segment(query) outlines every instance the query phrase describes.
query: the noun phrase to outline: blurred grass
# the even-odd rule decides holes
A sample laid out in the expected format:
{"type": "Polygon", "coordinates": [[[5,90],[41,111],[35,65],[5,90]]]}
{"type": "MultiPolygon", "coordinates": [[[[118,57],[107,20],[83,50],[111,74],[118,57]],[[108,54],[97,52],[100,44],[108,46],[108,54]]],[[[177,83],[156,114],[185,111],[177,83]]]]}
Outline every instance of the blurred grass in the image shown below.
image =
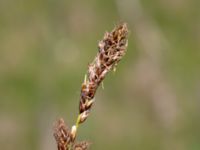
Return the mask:
{"type": "Polygon", "coordinates": [[[88,121],[79,129],[79,139],[88,139],[93,143],[91,149],[133,149],[166,150],[170,149],[183,150],[196,150],[200,148],[199,140],[200,136],[198,129],[200,124],[199,117],[200,82],[199,78],[200,56],[200,35],[200,5],[198,0],[176,0],[165,1],[159,0],[149,1],[145,0],[139,1],[113,1],[98,0],[90,2],[80,1],[58,1],[46,0],[41,1],[9,0],[0,2],[0,142],[1,148],[5,150],[18,149],[42,149],[57,149],[52,134],[52,123],[62,115],[71,126],[78,111],[78,106],[80,87],[89,62],[93,59],[97,51],[97,44],[106,30],[111,30],[115,24],[121,21],[126,21],[130,29],[129,45],[127,54],[120,64],[116,73],[109,74],[104,83],[106,89],[97,91],[96,102],[88,121]]]}

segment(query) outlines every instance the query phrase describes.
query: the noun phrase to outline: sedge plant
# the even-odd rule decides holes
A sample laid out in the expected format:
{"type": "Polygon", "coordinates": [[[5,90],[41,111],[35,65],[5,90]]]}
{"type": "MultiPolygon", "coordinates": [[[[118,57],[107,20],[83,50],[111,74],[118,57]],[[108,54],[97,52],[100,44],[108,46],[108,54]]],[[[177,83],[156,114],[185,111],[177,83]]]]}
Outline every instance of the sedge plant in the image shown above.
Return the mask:
{"type": "Polygon", "coordinates": [[[123,57],[126,53],[128,42],[128,29],[126,23],[122,23],[117,26],[110,32],[106,32],[102,40],[98,44],[98,52],[96,56],[92,62],[88,66],[87,74],[85,76],[84,81],[81,86],[80,98],[79,105],[79,112],[76,121],[75,125],[73,125],[70,130],[62,118],[57,121],[54,128],[54,136],[56,140],[57,144],[58,150],[88,150],[90,143],[86,141],[76,142],[77,132],[79,125],[85,122],[89,115],[93,104],[94,104],[94,97],[97,90],[100,85],[103,81],[105,77],[110,71],[115,70],[118,63],[123,57]]]}

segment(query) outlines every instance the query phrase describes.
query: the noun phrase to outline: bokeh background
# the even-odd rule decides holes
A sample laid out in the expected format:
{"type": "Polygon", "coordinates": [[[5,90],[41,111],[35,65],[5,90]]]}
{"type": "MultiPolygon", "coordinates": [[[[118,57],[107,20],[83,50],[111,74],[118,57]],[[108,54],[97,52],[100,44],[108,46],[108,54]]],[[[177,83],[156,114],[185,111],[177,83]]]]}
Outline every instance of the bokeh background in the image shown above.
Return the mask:
{"type": "Polygon", "coordinates": [[[109,31],[120,22],[127,22],[130,30],[128,51],[125,57],[118,66],[116,73],[110,73],[104,81],[105,89],[99,88],[96,97],[96,101],[89,118],[78,130],[78,140],[88,140],[92,142],[91,149],[96,150],[179,150],[200,150],[200,144],[200,26],[200,0],[95,0],[91,1],[75,0],[0,0],[0,150],[57,150],[53,135],[53,124],[58,118],[63,117],[69,126],[73,125],[77,116],[80,88],[86,72],[88,63],[92,61],[97,52],[97,42],[102,39],[105,31],[109,31]]]}

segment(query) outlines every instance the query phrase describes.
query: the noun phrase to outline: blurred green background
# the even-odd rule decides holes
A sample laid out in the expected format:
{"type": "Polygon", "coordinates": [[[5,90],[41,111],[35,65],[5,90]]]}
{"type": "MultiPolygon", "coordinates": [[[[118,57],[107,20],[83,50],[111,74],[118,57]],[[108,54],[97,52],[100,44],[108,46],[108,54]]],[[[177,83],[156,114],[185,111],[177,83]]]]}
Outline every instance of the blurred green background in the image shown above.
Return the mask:
{"type": "Polygon", "coordinates": [[[200,150],[200,144],[200,26],[200,0],[194,0],[109,0],[82,1],[78,0],[0,0],[0,146],[2,150],[57,150],[53,134],[53,124],[59,117],[63,117],[70,126],[74,124],[78,111],[80,88],[86,72],[88,63],[92,61],[97,52],[97,42],[102,39],[105,31],[110,31],[118,23],[122,21],[127,22],[130,30],[128,52],[118,66],[116,73],[110,73],[104,81],[105,89],[99,88],[96,97],[96,101],[88,120],[78,130],[78,140],[88,140],[92,142],[91,149],[96,150],[179,150],[200,150]]]}

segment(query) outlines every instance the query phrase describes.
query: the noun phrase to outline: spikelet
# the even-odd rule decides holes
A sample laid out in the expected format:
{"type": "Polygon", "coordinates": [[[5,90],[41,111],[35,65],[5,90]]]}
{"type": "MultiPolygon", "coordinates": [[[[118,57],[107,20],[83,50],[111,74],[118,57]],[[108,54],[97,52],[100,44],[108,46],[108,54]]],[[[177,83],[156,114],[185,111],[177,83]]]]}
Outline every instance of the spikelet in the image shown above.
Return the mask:
{"type": "Polygon", "coordinates": [[[122,58],[125,55],[128,42],[127,38],[128,34],[128,29],[126,23],[119,25],[111,32],[110,33],[106,32],[104,36],[103,40],[100,41],[98,45],[98,52],[94,60],[88,67],[88,72],[83,84],[82,83],[81,92],[79,107],[79,112],[82,119],[81,119],[80,123],[84,122],[87,118],[89,114],[89,111],[94,102],[94,97],[97,89],[102,82],[108,72],[115,68],[118,63],[122,58]]]}
{"type": "Polygon", "coordinates": [[[71,142],[71,135],[70,131],[66,125],[65,124],[63,119],[62,118],[60,119],[55,123],[54,128],[54,138],[56,139],[58,150],[68,150],[68,146],[71,142]]]}

